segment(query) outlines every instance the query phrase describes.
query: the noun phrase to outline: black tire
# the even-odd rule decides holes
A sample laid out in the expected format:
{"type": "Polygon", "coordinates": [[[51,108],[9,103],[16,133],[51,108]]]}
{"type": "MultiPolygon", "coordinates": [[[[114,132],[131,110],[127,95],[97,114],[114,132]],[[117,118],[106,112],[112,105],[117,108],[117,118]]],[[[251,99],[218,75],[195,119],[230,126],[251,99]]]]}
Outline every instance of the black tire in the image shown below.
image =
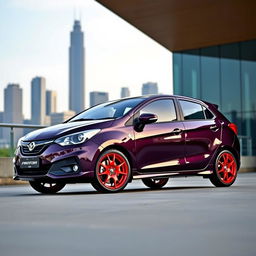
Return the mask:
{"type": "Polygon", "coordinates": [[[111,149],[104,152],[100,155],[96,164],[95,171],[95,175],[94,179],[90,184],[99,192],[104,192],[102,193],[111,192],[119,192],[123,190],[129,182],[131,174],[131,169],[129,161],[123,153],[115,149],[111,149]]]}
{"type": "Polygon", "coordinates": [[[144,178],[146,179],[142,179],[142,182],[148,187],[152,189],[159,189],[166,185],[169,179],[170,178],[155,178],[157,179],[149,178],[144,178]]]}
{"type": "Polygon", "coordinates": [[[30,184],[32,188],[38,192],[45,194],[54,194],[58,192],[64,188],[66,184],[64,183],[53,183],[38,181],[29,181],[30,184]]]}
{"type": "Polygon", "coordinates": [[[233,153],[227,150],[222,150],[217,156],[215,160],[214,169],[213,174],[211,174],[209,180],[210,178],[211,183],[217,187],[226,187],[230,186],[235,182],[237,175],[238,168],[237,161],[233,153]],[[225,154],[226,155],[226,159],[224,159],[225,154]]]}

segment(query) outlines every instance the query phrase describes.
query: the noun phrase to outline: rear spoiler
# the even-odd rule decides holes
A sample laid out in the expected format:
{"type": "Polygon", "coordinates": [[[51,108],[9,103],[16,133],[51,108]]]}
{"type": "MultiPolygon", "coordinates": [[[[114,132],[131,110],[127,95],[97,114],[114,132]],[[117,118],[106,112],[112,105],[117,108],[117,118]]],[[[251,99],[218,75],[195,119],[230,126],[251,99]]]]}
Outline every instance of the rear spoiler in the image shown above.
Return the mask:
{"type": "Polygon", "coordinates": [[[217,109],[220,107],[216,104],[211,104],[217,109]]]}
{"type": "Polygon", "coordinates": [[[208,105],[212,105],[213,106],[217,109],[220,107],[216,104],[211,103],[206,101],[202,101],[204,102],[208,105]]]}

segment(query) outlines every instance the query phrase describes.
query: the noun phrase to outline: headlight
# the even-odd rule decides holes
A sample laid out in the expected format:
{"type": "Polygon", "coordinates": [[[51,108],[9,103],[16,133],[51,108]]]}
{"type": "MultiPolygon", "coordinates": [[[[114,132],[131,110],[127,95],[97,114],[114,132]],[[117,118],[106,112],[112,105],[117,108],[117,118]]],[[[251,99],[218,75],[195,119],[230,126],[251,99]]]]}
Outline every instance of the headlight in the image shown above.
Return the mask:
{"type": "Polygon", "coordinates": [[[100,129],[92,129],[94,130],[90,130],[82,132],[76,133],[61,137],[55,140],[54,142],[62,146],[73,145],[80,144],[91,138],[97,134],[99,131],[100,133],[100,129]]]}
{"type": "Polygon", "coordinates": [[[21,144],[21,143],[25,136],[24,136],[20,138],[17,143],[17,148],[22,145],[21,144]]]}

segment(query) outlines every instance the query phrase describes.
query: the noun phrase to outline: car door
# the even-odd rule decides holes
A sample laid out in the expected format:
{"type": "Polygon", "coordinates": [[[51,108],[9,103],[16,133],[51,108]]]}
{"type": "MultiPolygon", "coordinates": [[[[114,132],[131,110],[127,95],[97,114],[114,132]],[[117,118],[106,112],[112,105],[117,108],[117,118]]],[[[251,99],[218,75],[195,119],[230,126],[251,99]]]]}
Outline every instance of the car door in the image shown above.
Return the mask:
{"type": "Polygon", "coordinates": [[[212,113],[204,106],[198,102],[186,100],[178,100],[180,105],[184,121],[183,120],[185,130],[184,132],[186,137],[185,142],[186,144],[185,149],[186,169],[196,170],[205,168],[209,162],[213,154],[220,144],[221,134],[221,125],[212,113]]]}
{"type": "Polygon", "coordinates": [[[184,128],[183,124],[180,120],[179,122],[174,100],[170,98],[163,99],[158,99],[147,103],[137,112],[136,116],[145,113],[155,114],[159,119],[153,124],[147,124],[141,132],[135,132],[135,138],[136,156],[137,166],[140,172],[157,172],[182,169],[185,164],[185,152],[184,148],[185,144],[185,138],[183,132],[184,128]]]}

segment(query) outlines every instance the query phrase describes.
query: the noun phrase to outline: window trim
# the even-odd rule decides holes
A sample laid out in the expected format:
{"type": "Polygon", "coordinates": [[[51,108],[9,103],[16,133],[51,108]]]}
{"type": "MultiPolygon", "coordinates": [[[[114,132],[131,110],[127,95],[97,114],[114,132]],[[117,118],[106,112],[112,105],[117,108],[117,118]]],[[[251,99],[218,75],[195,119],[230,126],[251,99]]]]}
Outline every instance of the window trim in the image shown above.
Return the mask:
{"type": "Polygon", "coordinates": [[[208,107],[204,102],[194,99],[189,99],[177,98],[181,119],[183,122],[192,121],[206,121],[213,120],[217,117],[216,116],[208,107]],[[204,114],[205,119],[190,119],[186,120],[185,121],[183,112],[180,101],[186,101],[192,103],[199,104],[202,108],[202,110],[204,114]],[[205,112],[203,108],[204,106],[207,109],[212,113],[213,117],[214,118],[208,119],[207,118],[205,112]]]}
{"type": "Polygon", "coordinates": [[[141,109],[152,103],[156,101],[166,100],[170,100],[174,102],[173,103],[176,115],[176,120],[174,121],[156,122],[149,125],[156,125],[166,123],[171,123],[178,122],[182,121],[181,118],[179,111],[179,106],[177,105],[176,98],[172,97],[167,97],[165,98],[155,98],[151,100],[146,102],[135,111],[127,121],[125,125],[126,126],[133,126],[134,124],[134,117],[138,114],[141,109]],[[129,123],[131,123],[130,120],[132,120],[132,124],[129,123]]]}

